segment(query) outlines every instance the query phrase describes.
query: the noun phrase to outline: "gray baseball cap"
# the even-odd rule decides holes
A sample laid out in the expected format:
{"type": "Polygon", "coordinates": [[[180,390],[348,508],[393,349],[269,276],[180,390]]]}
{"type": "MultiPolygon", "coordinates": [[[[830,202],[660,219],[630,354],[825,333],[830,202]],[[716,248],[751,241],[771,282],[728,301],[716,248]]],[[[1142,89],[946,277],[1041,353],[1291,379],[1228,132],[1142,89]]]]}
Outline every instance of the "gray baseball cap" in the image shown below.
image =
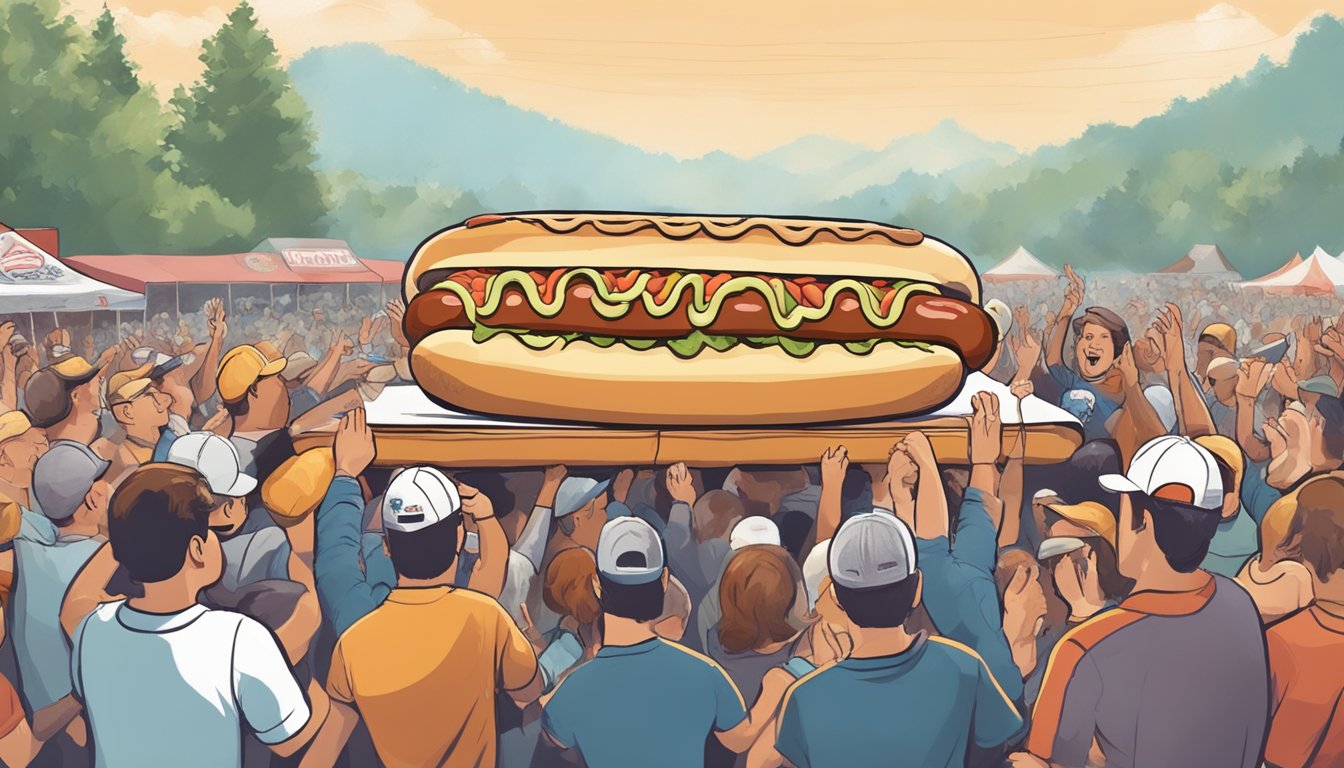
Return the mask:
{"type": "Polygon", "coordinates": [[[843,524],[830,544],[828,556],[830,576],[837,585],[852,589],[870,589],[899,583],[914,573],[917,567],[915,546],[912,533],[903,521],[891,514],[868,513],[855,516],[843,524]]]}
{"type": "Polygon", "coordinates": [[[607,489],[610,481],[598,481],[591,478],[573,477],[568,477],[562,483],[556,494],[553,516],[558,519],[574,513],[586,505],[607,489]]]}
{"type": "Polygon", "coordinates": [[[73,516],[96,481],[104,475],[110,466],[109,462],[98,457],[87,444],[58,439],[37,463],[34,469],[33,493],[43,514],[51,520],[63,520],[73,516]]]}
{"type": "Polygon", "coordinates": [[[661,538],[653,527],[639,517],[620,517],[605,523],[599,538],[596,556],[597,568],[600,574],[618,584],[634,585],[648,583],[660,578],[664,568],[665,560],[661,538]]]}

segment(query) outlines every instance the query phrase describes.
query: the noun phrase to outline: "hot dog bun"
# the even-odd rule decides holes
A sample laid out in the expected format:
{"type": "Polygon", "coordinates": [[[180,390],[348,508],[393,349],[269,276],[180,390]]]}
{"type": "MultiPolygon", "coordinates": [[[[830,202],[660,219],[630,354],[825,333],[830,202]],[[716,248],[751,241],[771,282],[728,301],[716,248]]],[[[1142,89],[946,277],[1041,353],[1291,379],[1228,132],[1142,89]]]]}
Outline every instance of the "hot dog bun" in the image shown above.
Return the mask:
{"type": "Polygon", "coordinates": [[[405,301],[436,284],[448,272],[472,268],[526,267],[659,268],[689,271],[852,277],[896,278],[932,283],[977,305],[980,301],[980,278],[966,257],[949,245],[916,230],[860,221],[765,217],[543,212],[478,216],[432,235],[417,248],[404,277],[405,301]]]}
{"type": "Polygon", "coordinates": [[[931,410],[953,398],[966,375],[961,357],[944,346],[933,346],[926,350],[881,343],[866,355],[853,355],[840,346],[823,346],[801,361],[776,348],[755,349],[740,345],[723,352],[707,350],[688,362],[663,349],[639,351],[618,347],[601,348],[581,342],[536,351],[505,334],[477,344],[467,330],[440,330],[425,337],[411,352],[410,367],[419,385],[434,399],[454,409],[532,419],[615,424],[689,425],[784,425],[880,418],[931,410]]]}

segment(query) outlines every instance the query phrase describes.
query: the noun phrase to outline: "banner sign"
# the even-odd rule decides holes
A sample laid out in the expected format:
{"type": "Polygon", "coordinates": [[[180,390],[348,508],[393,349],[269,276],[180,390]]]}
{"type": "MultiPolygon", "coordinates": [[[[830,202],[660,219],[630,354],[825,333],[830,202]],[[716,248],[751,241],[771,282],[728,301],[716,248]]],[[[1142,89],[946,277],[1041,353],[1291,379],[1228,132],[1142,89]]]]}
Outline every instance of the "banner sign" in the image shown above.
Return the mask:
{"type": "Polygon", "coordinates": [[[289,248],[282,250],[282,254],[289,267],[296,269],[340,269],[357,268],[361,266],[359,261],[350,250],[333,248],[289,248]]]}
{"type": "Polygon", "coordinates": [[[0,279],[10,282],[50,282],[60,280],[66,276],[66,272],[55,260],[50,258],[13,232],[0,233],[0,279]]]}

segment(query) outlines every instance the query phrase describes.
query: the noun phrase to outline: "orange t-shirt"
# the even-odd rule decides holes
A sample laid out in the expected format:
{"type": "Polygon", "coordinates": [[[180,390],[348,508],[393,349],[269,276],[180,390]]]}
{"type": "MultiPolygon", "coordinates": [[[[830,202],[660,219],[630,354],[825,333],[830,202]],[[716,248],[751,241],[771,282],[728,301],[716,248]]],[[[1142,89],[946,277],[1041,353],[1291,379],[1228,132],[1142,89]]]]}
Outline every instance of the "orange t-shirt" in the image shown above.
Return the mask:
{"type": "Polygon", "coordinates": [[[336,643],[327,686],[332,699],[355,705],[367,726],[382,763],[390,768],[436,766],[492,766],[496,764],[496,733],[495,696],[498,690],[515,690],[526,686],[538,672],[534,651],[505,610],[492,598],[468,590],[444,586],[394,590],[383,604],[350,627],[336,643]]]}
{"type": "Polygon", "coordinates": [[[0,738],[7,737],[25,718],[25,712],[15,689],[8,679],[0,674],[0,738]]]}
{"type": "Polygon", "coordinates": [[[1311,606],[1271,626],[1266,632],[1272,689],[1271,720],[1264,757],[1269,764],[1285,768],[1344,765],[1344,707],[1340,706],[1344,690],[1344,666],[1339,663],[1341,650],[1344,646],[1344,617],[1333,615],[1316,606],[1311,606]]]}

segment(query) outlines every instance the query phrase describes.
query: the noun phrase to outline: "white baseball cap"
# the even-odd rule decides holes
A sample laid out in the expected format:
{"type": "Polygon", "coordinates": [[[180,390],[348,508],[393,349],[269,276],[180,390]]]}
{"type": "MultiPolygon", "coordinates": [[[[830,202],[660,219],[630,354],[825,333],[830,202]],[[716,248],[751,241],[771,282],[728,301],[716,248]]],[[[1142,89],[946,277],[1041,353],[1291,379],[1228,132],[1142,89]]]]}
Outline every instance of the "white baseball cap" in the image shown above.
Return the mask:
{"type": "Polygon", "coordinates": [[[801,568],[804,581],[804,587],[808,598],[809,610],[814,610],[820,595],[821,583],[828,574],[828,556],[831,540],[827,539],[816,544],[808,554],[803,563],[801,568]]]}
{"type": "Polygon", "coordinates": [[[460,513],[461,501],[457,488],[442,472],[432,467],[412,467],[399,472],[392,478],[384,495],[381,511],[383,526],[388,530],[409,533],[421,530],[460,513]]]}
{"type": "Polygon", "coordinates": [[[741,520],[734,526],[730,535],[730,549],[735,551],[750,545],[765,544],[779,546],[781,542],[780,532],[773,520],[763,516],[750,516],[741,520]]]}
{"type": "Polygon", "coordinates": [[[656,530],[641,518],[626,516],[613,519],[605,524],[599,537],[596,556],[597,570],[605,577],[618,584],[634,585],[649,583],[660,578],[664,568],[665,558],[661,540],[656,530]]]}
{"type": "Polygon", "coordinates": [[[172,443],[167,456],[168,462],[193,469],[204,477],[211,492],[221,496],[239,498],[251,493],[257,486],[257,480],[243,472],[241,459],[236,448],[231,441],[212,432],[196,431],[179,437],[172,443]]]}
{"type": "Polygon", "coordinates": [[[913,536],[908,527],[896,516],[890,514],[868,513],[852,517],[842,525],[829,546],[828,561],[831,578],[838,585],[853,589],[867,589],[897,584],[910,576],[916,571],[916,552],[913,536]]]}
{"type": "Polygon", "coordinates": [[[1117,493],[1142,493],[1154,498],[1189,504],[1207,510],[1218,510],[1222,508],[1224,490],[1219,470],[1212,453],[1185,436],[1162,436],[1149,441],[1140,448],[1131,461],[1128,471],[1123,475],[1113,474],[1100,476],[1099,483],[1103,489],[1117,493]]]}

